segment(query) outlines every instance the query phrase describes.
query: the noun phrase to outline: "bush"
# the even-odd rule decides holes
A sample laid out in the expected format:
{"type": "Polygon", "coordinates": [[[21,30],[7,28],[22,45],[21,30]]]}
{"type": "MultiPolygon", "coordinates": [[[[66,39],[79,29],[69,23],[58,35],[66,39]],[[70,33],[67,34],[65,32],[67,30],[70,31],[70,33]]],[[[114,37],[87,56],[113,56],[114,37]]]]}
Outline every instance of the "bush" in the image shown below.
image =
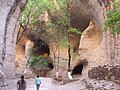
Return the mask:
{"type": "Polygon", "coordinates": [[[120,2],[115,3],[113,5],[113,9],[111,9],[108,13],[108,19],[106,21],[106,27],[109,27],[112,32],[115,32],[120,33],[120,2]]]}
{"type": "Polygon", "coordinates": [[[43,58],[45,57],[42,55],[38,56],[40,57],[34,56],[32,56],[30,60],[29,66],[32,68],[34,67],[38,67],[40,70],[42,68],[43,70],[43,68],[48,66],[51,60],[50,61],[50,57],[43,58]]]}

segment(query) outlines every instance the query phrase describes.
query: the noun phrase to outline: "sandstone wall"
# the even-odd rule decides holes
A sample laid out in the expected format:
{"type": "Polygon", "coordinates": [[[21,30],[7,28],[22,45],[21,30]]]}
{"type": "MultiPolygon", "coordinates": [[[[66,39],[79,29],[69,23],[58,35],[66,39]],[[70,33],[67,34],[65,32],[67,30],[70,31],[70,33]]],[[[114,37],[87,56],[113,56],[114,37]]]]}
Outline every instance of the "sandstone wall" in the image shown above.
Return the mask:
{"type": "MultiPolygon", "coordinates": [[[[112,33],[109,29],[108,31],[103,33],[103,42],[104,40],[103,46],[105,50],[103,51],[105,51],[105,55],[104,56],[111,66],[112,65],[119,65],[120,63],[120,59],[119,61],[120,55],[120,45],[119,47],[120,41],[119,42],[120,36],[120,34],[118,33],[112,33]]],[[[120,0],[111,0],[117,3],[118,2],[120,2],[120,0]]]]}
{"type": "MultiPolygon", "coordinates": [[[[94,3],[98,1],[94,0],[95,1],[91,1],[90,0],[89,5],[95,4],[92,6],[95,6],[96,9],[95,9],[91,6],[93,8],[89,9],[89,10],[93,11],[94,15],[89,15],[91,16],[91,20],[95,21],[97,26],[97,28],[91,28],[91,25],[89,25],[87,29],[86,28],[82,36],[81,35],[81,39],[79,49],[79,57],[77,58],[81,59],[85,59],[88,60],[88,66],[85,70],[86,74],[88,69],[101,65],[108,64],[114,65],[119,64],[120,64],[120,59],[119,61],[120,53],[119,55],[120,51],[120,49],[119,51],[120,45],[119,47],[120,42],[119,40],[120,36],[119,34],[111,33],[110,31],[104,32],[103,31],[101,35],[99,32],[99,30],[102,31],[104,30],[104,22],[106,21],[104,21],[106,17],[106,11],[108,8],[105,10],[105,7],[104,6],[100,6],[99,3],[94,3]],[[99,11],[95,13],[94,13],[95,11],[99,11]],[[91,4],[90,2],[91,2],[93,3],[91,4]],[[101,41],[100,39],[101,37],[101,41]],[[91,10],[92,9],[94,10],[91,10]],[[99,27],[100,26],[102,27],[99,27]],[[89,36],[90,35],[92,36],[89,36]]],[[[84,1],[83,3],[85,3],[84,1]]]]}
{"type": "Polygon", "coordinates": [[[111,34],[109,30],[108,32],[104,33],[105,38],[104,36],[105,43],[104,44],[106,51],[105,49],[106,57],[107,61],[108,59],[109,64],[114,65],[119,65],[120,63],[120,58],[119,60],[120,56],[120,40],[119,42],[120,38],[120,34],[112,33],[111,34]]]}
{"type": "Polygon", "coordinates": [[[16,46],[16,53],[15,64],[16,68],[15,66],[16,72],[15,72],[17,76],[19,73],[19,75],[24,73],[28,73],[26,71],[29,58],[30,60],[31,52],[31,48],[33,47],[34,43],[30,41],[27,37],[23,36],[19,42],[16,46]]]}
{"type": "MultiPolygon", "coordinates": [[[[85,68],[84,66],[84,74],[88,75],[87,74],[88,69],[89,69],[95,66],[99,66],[98,65],[106,63],[106,59],[104,59],[105,52],[102,46],[104,42],[103,39],[103,35],[102,31],[104,27],[105,19],[104,21],[105,17],[105,13],[104,15],[105,12],[103,6],[104,8],[104,4],[102,7],[100,4],[98,1],[99,0],[75,0],[73,1],[73,5],[72,14],[77,18],[85,18],[84,21],[81,19],[78,21],[78,23],[83,21],[83,23],[88,23],[88,26],[83,30],[83,34],[81,35],[79,43],[78,60],[75,60],[73,61],[74,65],[72,65],[72,68],[74,68],[75,64],[75,62],[79,62],[79,60],[87,60],[88,62],[88,66],[85,68]],[[90,22],[94,22],[94,24],[92,23],[90,22]],[[89,24],[88,22],[89,20],[89,24]]],[[[81,28],[78,29],[81,30],[81,28]]]]}
{"type": "Polygon", "coordinates": [[[16,38],[18,23],[20,15],[21,10],[24,6],[24,5],[26,2],[26,0],[0,0],[0,68],[1,72],[3,72],[4,73],[6,78],[10,78],[14,77],[15,71],[15,50],[16,42],[16,38]]]}
{"type": "MultiPolygon", "coordinates": [[[[107,32],[103,32],[104,28],[105,21],[106,15],[106,10],[108,10],[108,7],[112,7],[108,5],[107,9],[104,2],[102,2],[102,6],[98,1],[99,0],[74,0],[72,4],[72,9],[71,16],[72,14],[72,19],[71,23],[74,24],[73,26],[83,32],[83,35],[79,36],[76,35],[75,38],[71,39],[74,46],[77,46],[79,42],[78,61],[77,59],[72,57],[71,68],[72,69],[74,68],[77,62],[79,62],[79,60],[86,60],[88,61],[88,65],[85,69],[84,67],[85,74],[87,74],[88,70],[89,69],[94,67],[97,66],[105,64],[111,64],[111,61],[117,61],[115,60],[111,60],[110,62],[111,55],[112,53],[112,57],[114,57],[118,58],[114,52],[118,52],[115,50],[119,47],[118,46],[114,46],[116,45],[114,42],[115,42],[114,37],[111,37],[111,39],[110,38],[107,34],[107,32]],[[91,26],[90,20],[92,22],[93,20],[94,24],[94,25],[92,24],[91,26]],[[111,41],[111,45],[109,42],[111,41]],[[111,51],[111,47],[113,48],[111,51]],[[116,49],[113,47],[117,47],[116,49]],[[108,40],[108,44],[107,42],[108,40]],[[113,46],[113,42],[114,44],[113,46]]],[[[61,56],[63,57],[67,56],[67,52],[61,56]]],[[[114,36],[111,34],[110,34],[110,35],[114,36]]],[[[67,66],[67,63],[66,64],[67,66]]]]}
{"type": "MultiPolygon", "coordinates": [[[[119,51],[120,53],[119,47],[120,49],[119,42],[120,44],[119,40],[120,36],[117,34],[114,35],[108,32],[101,33],[104,27],[105,10],[103,5],[102,7],[98,1],[99,0],[74,0],[73,4],[72,15],[74,15],[76,19],[80,20],[77,23],[78,26],[83,20],[87,20],[83,22],[88,24],[83,24],[83,29],[87,28],[87,25],[88,25],[90,21],[94,21],[96,26],[95,28],[89,30],[85,30],[85,32],[88,31],[90,31],[85,37],[91,33],[92,30],[92,36],[89,37],[91,38],[86,38],[84,41],[81,37],[81,41],[77,40],[75,41],[76,43],[77,44],[73,46],[77,46],[78,43],[80,43],[79,50],[79,55],[80,55],[78,59],[85,59],[89,61],[87,69],[100,65],[105,64],[120,64],[120,60],[119,59],[120,56],[119,51]],[[80,44],[84,42],[86,44],[80,44]],[[90,47],[94,46],[93,47],[93,48],[90,47]]],[[[17,28],[18,23],[21,10],[23,8],[26,1],[27,0],[4,0],[0,0],[0,26],[1,24],[0,31],[0,70],[0,75],[4,76],[3,75],[2,73],[5,73],[6,76],[13,77],[15,73],[15,51],[16,43],[15,45],[16,40],[17,28]]],[[[61,55],[62,59],[67,59],[67,49],[65,48],[66,49],[61,48],[61,55]]],[[[78,60],[73,60],[72,62],[73,64],[71,68],[73,68],[78,60]]],[[[65,60],[65,64],[67,67],[67,63],[65,60]]],[[[68,68],[66,67],[65,67],[64,71],[68,68]]],[[[80,29],[82,28],[81,27],[77,27],[80,29]]],[[[63,70],[62,68],[61,72],[63,70]]]]}

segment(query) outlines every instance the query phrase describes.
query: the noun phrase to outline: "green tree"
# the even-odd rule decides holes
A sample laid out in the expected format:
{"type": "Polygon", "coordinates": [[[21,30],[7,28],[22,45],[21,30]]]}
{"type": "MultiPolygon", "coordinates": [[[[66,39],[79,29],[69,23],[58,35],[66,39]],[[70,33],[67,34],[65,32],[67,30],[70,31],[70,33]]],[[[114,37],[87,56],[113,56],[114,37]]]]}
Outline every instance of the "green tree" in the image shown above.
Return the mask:
{"type": "Polygon", "coordinates": [[[46,58],[42,55],[38,56],[39,57],[35,56],[32,56],[30,59],[29,66],[32,68],[36,68],[37,70],[41,70],[42,72],[42,76],[44,72],[45,67],[46,68],[47,68],[50,62],[50,57],[46,57],[46,58]]]}
{"type": "Polygon", "coordinates": [[[67,46],[68,50],[68,72],[70,72],[70,68],[71,58],[71,49],[72,47],[70,39],[71,38],[73,34],[71,33],[80,34],[81,34],[78,30],[72,27],[70,23],[71,22],[70,18],[71,16],[70,15],[71,11],[71,7],[70,6],[72,2],[72,0],[56,0],[56,3],[58,7],[54,12],[53,16],[54,14],[55,20],[54,18],[52,23],[56,25],[58,27],[56,28],[59,32],[59,30],[62,30],[63,33],[65,33],[65,37],[60,41],[65,45],[63,46],[67,46]]]}
{"type": "Polygon", "coordinates": [[[113,3],[113,9],[112,9],[107,13],[108,15],[108,17],[106,21],[106,27],[109,27],[110,30],[115,33],[119,33],[120,31],[120,0],[119,2],[113,3]]]}
{"type": "MultiPolygon", "coordinates": [[[[40,38],[41,34],[43,30],[44,29],[40,27],[42,26],[43,28],[45,25],[45,31],[48,28],[52,28],[52,29],[54,33],[54,36],[53,34],[51,35],[45,35],[48,37],[52,37],[53,40],[50,40],[56,42],[56,41],[58,38],[60,42],[57,42],[57,48],[54,53],[55,54],[57,49],[58,50],[59,50],[61,42],[63,43],[63,40],[66,47],[67,45],[68,51],[68,71],[70,72],[71,55],[71,49],[72,45],[69,43],[71,43],[70,38],[72,37],[72,33],[81,34],[78,30],[72,27],[70,23],[70,19],[71,7],[70,7],[72,0],[29,0],[29,1],[25,10],[24,10],[20,25],[24,27],[23,29],[33,28],[31,29],[36,31],[36,32],[40,31],[38,38],[40,38]],[[39,20],[39,16],[44,12],[42,11],[47,11],[49,15],[50,19],[50,21],[48,22],[44,22],[39,20]],[[64,40],[60,39],[59,33],[62,32],[66,35],[65,36],[63,39],[64,40]]],[[[58,66],[59,64],[59,54],[58,56],[58,66]]]]}
{"type": "MultiPolygon", "coordinates": [[[[45,29],[45,24],[44,22],[39,20],[40,15],[45,11],[50,12],[54,7],[54,1],[52,0],[28,0],[27,4],[23,12],[22,11],[22,16],[20,21],[19,28],[17,36],[16,44],[19,42],[23,35],[25,31],[30,30],[32,31],[33,30],[36,32],[38,32],[38,34],[42,33],[45,29]]],[[[39,38],[41,35],[36,35],[36,38],[39,38]]]]}

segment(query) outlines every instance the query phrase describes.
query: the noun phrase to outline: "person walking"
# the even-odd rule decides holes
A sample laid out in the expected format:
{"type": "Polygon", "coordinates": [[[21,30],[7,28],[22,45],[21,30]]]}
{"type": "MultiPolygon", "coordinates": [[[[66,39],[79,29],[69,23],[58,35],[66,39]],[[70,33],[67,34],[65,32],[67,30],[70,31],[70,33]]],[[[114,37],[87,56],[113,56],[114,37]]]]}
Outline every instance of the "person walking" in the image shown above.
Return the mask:
{"type": "Polygon", "coordinates": [[[41,82],[41,80],[38,75],[36,79],[35,78],[36,89],[39,90],[41,82]]]}
{"type": "Polygon", "coordinates": [[[22,75],[20,80],[17,81],[17,90],[26,90],[26,81],[24,80],[24,76],[22,75]]]}

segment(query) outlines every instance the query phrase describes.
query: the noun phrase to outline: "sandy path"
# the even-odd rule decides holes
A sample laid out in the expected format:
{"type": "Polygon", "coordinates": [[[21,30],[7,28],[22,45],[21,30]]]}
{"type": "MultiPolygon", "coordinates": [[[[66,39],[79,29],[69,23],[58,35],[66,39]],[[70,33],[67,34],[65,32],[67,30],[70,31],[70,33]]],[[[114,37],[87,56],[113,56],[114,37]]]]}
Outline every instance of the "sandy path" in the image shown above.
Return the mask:
{"type": "MultiPolygon", "coordinates": [[[[58,89],[54,89],[59,86],[59,85],[51,83],[53,82],[51,78],[42,78],[41,76],[42,85],[41,83],[40,90],[56,90],[58,89]]],[[[27,86],[27,90],[36,90],[36,86],[34,84],[34,79],[30,79],[25,81],[29,82],[27,86]]]]}
{"type": "MultiPolygon", "coordinates": [[[[80,80],[78,81],[74,81],[76,82],[69,83],[65,85],[61,85],[62,82],[58,82],[54,80],[51,78],[40,77],[41,79],[42,84],[41,85],[40,90],[89,90],[85,88],[87,87],[86,86],[84,81],[87,80],[87,82],[90,82],[86,85],[91,85],[91,83],[93,88],[94,85],[95,90],[98,90],[99,88],[103,88],[99,90],[120,90],[120,85],[117,84],[112,82],[113,81],[105,81],[103,80],[99,81],[99,80],[97,81],[93,79],[92,81],[92,79],[88,79],[83,76],[84,77],[80,77],[76,78],[80,80]],[[104,89],[103,87],[104,85],[104,89]]],[[[8,80],[6,81],[8,85],[9,86],[3,89],[4,90],[17,90],[16,88],[16,84],[18,80],[19,79],[10,79],[12,80],[8,80]]],[[[27,90],[36,90],[36,88],[34,84],[34,78],[29,78],[31,79],[25,79],[27,83],[27,90]]],[[[94,89],[90,89],[92,90],[94,89]]]]}
{"type": "MultiPolygon", "coordinates": [[[[78,81],[64,85],[60,85],[60,84],[61,83],[57,82],[51,78],[47,78],[41,77],[42,84],[41,85],[40,90],[87,90],[83,87],[85,87],[85,85],[81,83],[78,82],[78,81]]],[[[26,79],[27,85],[27,90],[36,90],[36,86],[34,84],[34,79],[32,78],[30,79],[26,79]]],[[[9,87],[8,87],[3,90],[17,90],[16,87],[16,83],[18,79],[14,80],[8,81],[9,87]]]]}
{"type": "MultiPolygon", "coordinates": [[[[61,84],[56,82],[56,83],[52,80],[54,79],[48,78],[41,78],[42,82],[40,89],[41,90],[86,90],[85,87],[86,86],[82,83],[78,83],[78,81],[64,85],[59,85],[61,84]]],[[[35,90],[34,80],[33,79],[29,79],[29,83],[28,88],[27,90],[35,90]]]]}

